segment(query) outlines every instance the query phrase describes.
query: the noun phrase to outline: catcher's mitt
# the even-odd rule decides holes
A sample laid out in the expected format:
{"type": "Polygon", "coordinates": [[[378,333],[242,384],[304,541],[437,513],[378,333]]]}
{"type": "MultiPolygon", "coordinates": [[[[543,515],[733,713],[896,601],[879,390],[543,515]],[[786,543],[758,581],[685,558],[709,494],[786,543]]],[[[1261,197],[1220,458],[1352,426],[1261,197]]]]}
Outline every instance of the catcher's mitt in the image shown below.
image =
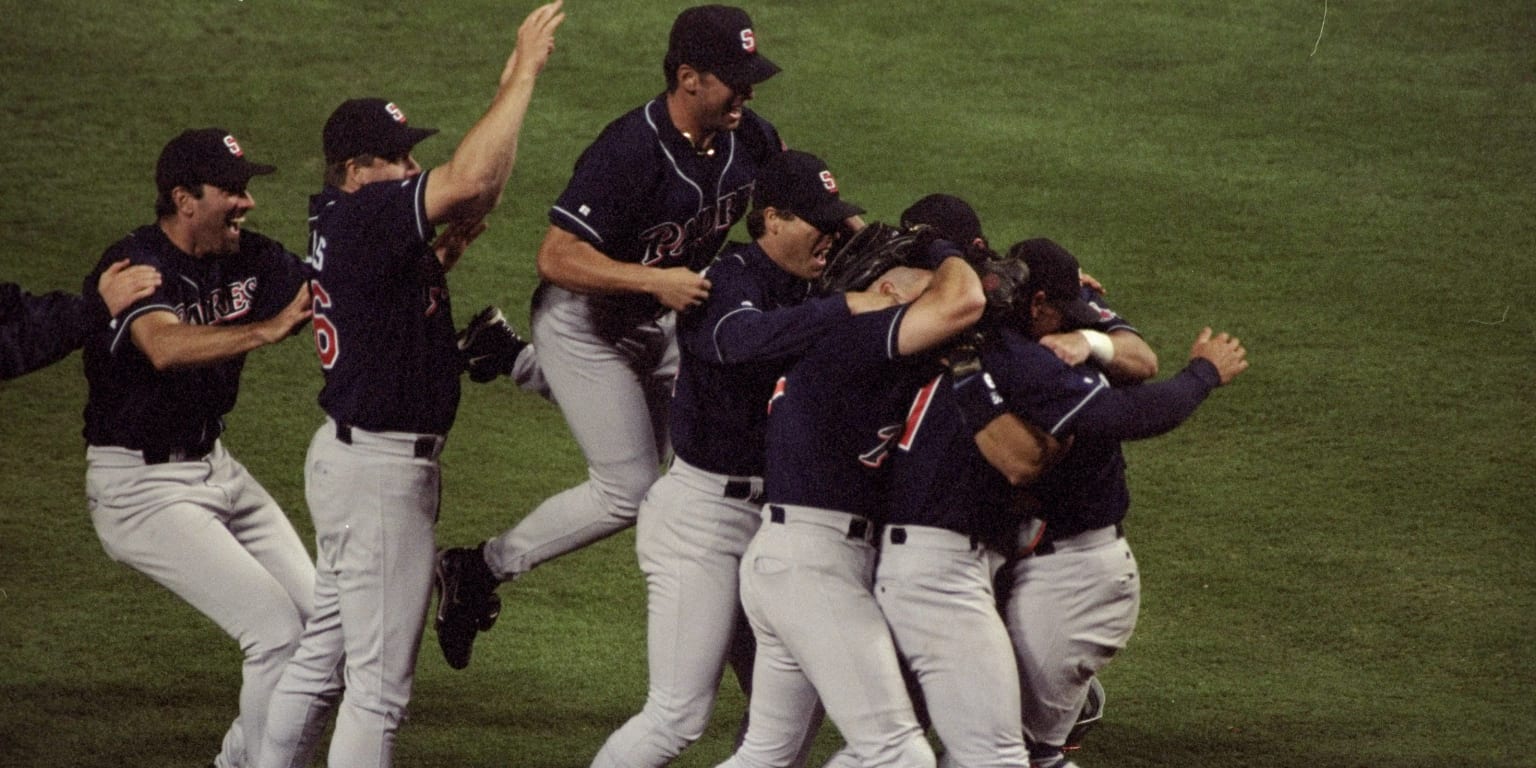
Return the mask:
{"type": "Polygon", "coordinates": [[[865,290],[883,273],[894,267],[907,264],[907,256],[916,238],[915,232],[873,221],[861,229],[833,246],[825,268],[815,282],[815,287],[819,293],[823,293],[865,290]]]}
{"type": "Polygon", "coordinates": [[[510,375],[517,357],[527,344],[507,322],[501,310],[493,305],[479,312],[457,335],[457,345],[464,363],[464,368],[469,374],[472,381],[479,383],[489,382],[501,375],[510,375]]]}

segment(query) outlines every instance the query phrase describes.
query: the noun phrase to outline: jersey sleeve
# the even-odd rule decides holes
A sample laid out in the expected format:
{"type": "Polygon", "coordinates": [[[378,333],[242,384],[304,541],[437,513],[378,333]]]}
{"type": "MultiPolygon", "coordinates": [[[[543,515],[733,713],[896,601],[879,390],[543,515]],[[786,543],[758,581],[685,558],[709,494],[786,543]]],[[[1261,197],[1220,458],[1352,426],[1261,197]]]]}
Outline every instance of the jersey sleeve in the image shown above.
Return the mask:
{"type": "Polygon", "coordinates": [[[62,359],[84,343],[85,338],[94,330],[106,327],[107,311],[98,298],[83,297],[57,291],[34,297],[13,284],[2,284],[0,288],[0,379],[10,379],[41,368],[62,359]]]}
{"type": "Polygon", "coordinates": [[[1113,389],[1083,410],[1076,420],[1074,430],[1077,435],[1120,440],[1146,439],[1166,433],[1186,421],[1220,382],[1219,374],[1213,364],[1203,359],[1195,359],[1178,374],[1168,380],[1113,389]]]}
{"type": "Polygon", "coordinates": [[[252,254],[256,260],[257,284],[250,317],[253,323],[269,319],[280,313],[308,280],[308,269],[300,257],[286,250],[279,242],[254,233],[247,232],[242,234],[242,249],[252,254]]]}
{"type": "Polygon", "coordinates": [[[628,124],[615,121],[579,157],[567,186],[550,210],[549,219],[553,225],[570,232],[606,254],[613,255],[613,245],[637,228],[637,216],[650,209],[639,199],[650,188],[646,178],[645,146],[639,141],[628,138],[624,129],[628,124]]]}
{"type": "Polygon", "coordinates": [[[1006,333],[1001,339],[987,345],[982,354],[984,368],[993,377],[1011,412],[1057,438],[1073,433],[1074,421],[1086,406],[1109,390],[1109,384],[1102,374],[1087,366],[1069,367],[1043,346],[1020,334],[1006,333]]]}
{"type": "MultiPolygon", "coordinates": [[[[367,228],[367,237],[372,240],[383,241],[429,243],[435,238],[435,228],[427,217],[425,193],[431,172],[429,171],[409,179],[368,184],[357,191],[350,202],[352,219],[356,226],[367,228]]],[[[376,252],[397,255],[401,262],[378,264],[380,268],[392,273],[412,266],[411,257],[414,251],[408,248],[376,248],[376,252]]]]}
{"type": "Polygon", "coordinates": [[[176,273],[168,268],[158,253],[147,247],[137,247],[137,236],[123,241],[107,250],[91,275],[87,277],[84,294],[88,296],[96,296],[96,283],[102,271],[117,261],[127,257],[130,266],[145,265],[153,267],[161,273],[162,281],[154,292],[126,307],[110,325],[112,336],[107,349],[115,355],[125,342],[131,345],[130,327],[139,317],[155,312],[166,312],[177,313],[179,299],[172,293],[176,288],[169,276],[176,273]]]}
{"type": "Polygon", "coordinates": [[[1083,286],[1081,290],[1083,299],[1099,314],[1099,320],[1089,328],[1105,333],[1124,330],[1141,335],[1137,329],[1114,310],[1106,300],[1103,294],[1087,286],[1083,286]]]}
{"type": "Polygon", "coordinates": [[[737,255],[729,255],[718,262],[706,272],[712,284],[710,300],[704,305],[704,316],[698,322],[688,322],[680,340],[692,355],[721,364],[731,364],[769,360],[802,354],[836,322],[850,317],[845,299],[840,295],[816,298],[794,306],[765,308],[766,293],[737,255]]]}
{"type": "Polygon", "coordinates": [[[852,316],[841,322],[836,323],[821,336],[806,354],[806,359],[814,358],[824,363],[830,361],[850,372],[903,357],[897,351],[897,336],[901,321],[910,305],[905,304],[852,316]]]}

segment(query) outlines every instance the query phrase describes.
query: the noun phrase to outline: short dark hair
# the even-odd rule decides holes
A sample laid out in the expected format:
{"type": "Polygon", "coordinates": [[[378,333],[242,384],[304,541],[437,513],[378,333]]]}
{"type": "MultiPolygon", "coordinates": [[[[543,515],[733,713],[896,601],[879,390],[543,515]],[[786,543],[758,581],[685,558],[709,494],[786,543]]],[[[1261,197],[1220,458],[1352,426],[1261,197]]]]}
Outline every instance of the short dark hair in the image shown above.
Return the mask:
{"type": "Polygon", "coordinates": [[[760,239],[766,232],[765,214],[763,209],[759,208],[754,208],[746,215],[746,223],[749,236],[754,240],[760,239]]]}
{"type": "Polygon", "coordinates": [[[373,163],[377,156],[370,154],[364,154],[330,163],[325,167],[323,180],[324,184],[339,188],[345,185],[347,174],[347,167],[349,163],[356,162],[360,165],[367,166],[373,163]]]}
{"type": "Polygon", "coordinates": [[[678,70],[683,63],[680,58],[676,53],[670,52],[664,57],[663,68],[666,85],[666,89],[669,94],[677,89],[679,81],[678,76],[678,70]]]}
{"type": "Polygon", "coordinates": [[[176,188],[186,189],[194,199],[201,199],[204,192],[204,184],[198,184],[194,186],[180,186],[158,191],[155,207],[155,212],[158,219],[174,214],[178,210],[173,195],[176,188]]]}

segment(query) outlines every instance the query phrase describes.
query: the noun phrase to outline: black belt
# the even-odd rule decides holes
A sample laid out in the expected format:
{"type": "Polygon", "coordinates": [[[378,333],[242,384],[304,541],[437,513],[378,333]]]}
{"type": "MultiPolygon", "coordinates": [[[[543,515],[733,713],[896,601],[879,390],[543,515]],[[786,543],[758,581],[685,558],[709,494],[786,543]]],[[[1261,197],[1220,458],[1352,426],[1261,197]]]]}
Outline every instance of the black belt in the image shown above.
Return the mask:
{"type": "Polygon", "coordinates": [[[761,502],[763,494],[762,489],[754,490],[752,481],[743,479],[731,479],[726,482],[723,491],[723,495],[728,498],[743,500],[753,503],[761,502]]]}
{"type": "MultiPolygon", "coordinates": [[[[433,436],[421,436],[416,439],[414,445],[414,456],[419,459],[433,457],[437,448],[437,438],[433,436]]],[[[352,425],[337,421],[336,426],[336,437],[338,441],[349,445],[353,443],[352,432],[352,425]]]]}
{"type": "MultiPolygon", "coordinates": [[[[858,539],[866,541],[872,541],[870,520],[856,516],[850,516],[849,526],[847,530],[846,537],[850,539],[858,539]]],[[[770,522],[784,524],[786,520],[786,513],[783,508],[775,505],[770,505],[770,522]]]]}
{"type": "Polygon", "coordinates": [[[142,451],[143,461],[148,465],[200,460],[206,457],[213,449],[213,444],[189,448],[147,449],[142,451]]]}
{"type": "MultiPolygon", "coordinates": [[[[1036,557],[1050,555],[1055,553],[1055,539],[1048,536],[1039,542],[1028,556],[1036,557]]],[[[1115,539],[1124,538],[1123,523],[1117,523],[1114,525],[1115,539]]],[[[1064,540],[1073,537],[1071,536],[1059,537],[1064,540]]]]}

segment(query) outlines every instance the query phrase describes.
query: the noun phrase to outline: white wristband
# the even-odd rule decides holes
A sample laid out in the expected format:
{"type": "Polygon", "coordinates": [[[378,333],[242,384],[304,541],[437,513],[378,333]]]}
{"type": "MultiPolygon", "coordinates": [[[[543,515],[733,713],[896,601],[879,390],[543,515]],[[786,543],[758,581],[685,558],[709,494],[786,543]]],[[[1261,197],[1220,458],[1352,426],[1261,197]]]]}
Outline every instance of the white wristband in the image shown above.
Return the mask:
{"type": "Polygon", "coordinates": [[[1101,365],[1107,365],[1113,360],[1115,353],[1112,339],[1105,333],[1093,330],[1079,330],[1078,332],[1084,336],[1090,348],[1090,355],[1094,361],[1101,365]]]}

